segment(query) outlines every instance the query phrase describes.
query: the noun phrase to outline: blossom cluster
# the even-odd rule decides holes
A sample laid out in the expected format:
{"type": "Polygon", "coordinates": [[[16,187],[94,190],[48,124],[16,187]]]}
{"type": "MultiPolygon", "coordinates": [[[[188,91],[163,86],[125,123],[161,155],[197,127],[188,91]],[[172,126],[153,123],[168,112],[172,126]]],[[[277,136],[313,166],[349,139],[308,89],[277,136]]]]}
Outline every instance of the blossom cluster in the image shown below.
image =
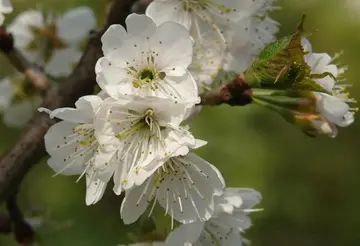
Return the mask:
{"type": "MultiPolygon", "coordinates": [[[[14,45],[24,56],[28,62],[34,63],[43,68],[46,73],[53,79],[58,81],[63,77],[68,76],[80,58],[82,53],[81,47],[81,41],[85,39],[90,31],[95,28],[96,22],[95,16],[92,10],[87,7],[77,7],[66,12],[62,15],[58,15],[47,13],[36,9],[28,10],[18,15],[7,27],[7,31],[11,33],[15,41],[14,45]]],[[[28,121],[39,106],[41,102],[40,92],[36,90],[25,76],[19,73],[15,73],[0,80],[0,111],[3,115],[3,120],[6,125],[12,127],[21,127],[28,121]]],[[[11,8],[7,0],[1,0],[0,12],[2,12],[2,5],[11,8]]],[[[6,9],[4,6],[4,13],[6,9]]]]}
{"type": "Polygon", "coordinates": [[[121,217],[125,224],[134,223],[146,212],[150,217],[158,204],[171,219],[171,229],[179,223],[183,224],[172,232],[165,243],[169,245],[182,245],[186,244],[205,245],[215,240],[222,245],[234,245],[243,241],[240,233],[251,225],[247,215],[260,200],[260,194],[253,190],[236,188],[226,188],[224,179],[219,170],[196,154],[192,150],[202,147],[207,142],[195,138],[185,123],[192,115],[200,101],[199,94],[209,89],[217,74],[226,63],[231,63],[236,59],[253,59],[257,51],[273,38],[277,25],[276,21],[270,21],[265,12],[272,7],[265,1],[162,1],[155,1],[149,5],[145,15],[130,14],[126,20],[126,29],[120,25],[111,25],[101,38],[104,56],[99,59],[95,67],[96,78],[101,91],[98,95],[83,96],[75,104],[76,108],[60,108],[53,111],[43,108],[39,110],[49,113],[50,117],[62,120],[50,128],[45,137],[46,150],[51,156],[47,163],[59,174],[68,175],[78,175],[86,179],[86,205],[96,204],[102,197],[111,178],[114,183],[113,190],[116,195],[125,194],[120,211],[121,217]],[[233,40],[238,36],[249,32],[247,40],[242,40],[242,45],[251,46],[252,52],[239,56],[231,50],[233,44],[240,45],[233,40]],[[240,23],[247,23],[239,35],[237,28],[240,23]],[[266,28],[260,33],[258,27],[266,28]],[[184,231],[190,234],[183,237],[184,231]]]}
{"type": "MultiPolygon", "coordinates": [[[[241,245],[246,242],[241,233],[250,227],[251,222],[247,214],[259,210],[252,208],[261,201],[261,194],[252,189],[227,187],[221,171],[192,151],[207,145],[206,141],[195,138],[186,123],[200,111],[200,96],[216,86],[215,81],[222,73],[234,72],[240,76],[251,90],[251,102],[271,109],[279,113],[287,120],[300,126],[306,134],[337,136],[337,126],[344,127],[353,123],[356,109],[351,105],[356,101],[349,97],[343,74],[347,68],[332,64],[337,57],[332,58],[327,54],[313,52],[310,42],[302,34],[302,24],[295,34],[276,41],[274,37],[280,25],[268,16],[268,12],[275,9],[274,0],[155,0],[147,7],[145,15],[131,14],[126,18],[126,28],[116,24],[110,26],[101,38],[103,55],[96,63],[94,71],[100,92],[95,95],[83,96],[76,101],[75,108],[39,109],[60,121],[49,129],[45,136],[45,146],[50,157],[47,164],[59,175],[75,175],[86,180],[86,205],[96,204],[102,197],[111,180],[114,185],[111,190],[117,195],[124,195],[120,209],[120,216],[125,224],[134,223],[145,214],[151,217],[159,206],[170,219],[171,232],[164,242],[152,242],[136,245],[153,245],[186,246],[216,245],[220,246],[241,245]]],[[[62,16],[46,15],[37,10],[31,10],[19,15],[7,29],[15,36],[15,45],[29,61],[38,63],[52,78],[60,78],[69,74],[81,55],[79,43],[95,25],[96,21],[91,10],[83,6],[69,11],[62,16]]],[[[40,100],[39,93],[34,90],[22,74],[14,78],[5,78],[0,83],[0,108],[4,114],[4,121],[11,125],[21,125],[26,122],[33,109],[38,107],[40,100]]],[[[0,4],[0,11],[5,12],[0,4]]]]}

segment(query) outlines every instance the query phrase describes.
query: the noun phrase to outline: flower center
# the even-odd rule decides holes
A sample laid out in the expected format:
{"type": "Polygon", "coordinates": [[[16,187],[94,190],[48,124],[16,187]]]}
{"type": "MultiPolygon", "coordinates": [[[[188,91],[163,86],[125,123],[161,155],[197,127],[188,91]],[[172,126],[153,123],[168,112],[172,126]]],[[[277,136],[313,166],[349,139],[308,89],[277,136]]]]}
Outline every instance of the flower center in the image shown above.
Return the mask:
{"type": "Polygon", "coordinates": [[[142,80],[151,81],[153,80],[155,76],[153,72],[153,71],[146,69],[144,70],[140,73],[140,79],[142,80]]]}
{"type": "Polygon", "coordinates": [[[65,48],[67,46],[66,42],[59,37],[57,33],[57,29],[55,24],[51,23],[43,27],[34,26],[30,25],[29,27],[34,36],[34,38],[27,46],[26,50],[41,52],[46,61],[50,58],[54,50],[57,49],[65,48]]]}
{"type": "Polygon", "coordinates": [[[163,80],[166,76],[165,72],[157,72],[156,69],[151,69],[147,68],[140,71],[133,67],[129,67],[130,74],[132,74],[135,78],[133,82],[132,83],[135,88],[151,87],[149,88],[153,90],[159,89],[157,84],[159,80],[163,80]]]}
{"type": "Polygon", "coordinates": [[[130,136],[135,134],[141,130],[144,130],[150,133],[151,136],[156,136],[161,138],[161,128],[158,123],[155,117],[155,111],[152,109],[147,109],[142,116],[138,116],[138,112],[129,112],[134,115],[135,115],[135,119],[130,119],[129,118],[130,122],[127,127],[123,128],[123,130],[117,134],[117,138],[122,140],[130,136]]]}

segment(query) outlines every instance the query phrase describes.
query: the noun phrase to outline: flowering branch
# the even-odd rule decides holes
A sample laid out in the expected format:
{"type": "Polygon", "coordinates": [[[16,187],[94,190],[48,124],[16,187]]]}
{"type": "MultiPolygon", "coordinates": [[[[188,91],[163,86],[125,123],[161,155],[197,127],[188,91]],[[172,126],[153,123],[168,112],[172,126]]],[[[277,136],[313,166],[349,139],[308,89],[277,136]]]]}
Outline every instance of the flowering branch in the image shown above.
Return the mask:
{"type": "Polygon", "coordinates": [[[26,77],[33,85],[36,89],[43,92],[47,90],[50,86],[50,82],[46,75],[45,75],[40,67],[35,64],[30,63],[14,46],[14,40],[12,35],[8,32],[7,32],[5,28],[1,26],[0,29],[0,49],[10,62],[19,72],[23,73],[26,77]]]}
{"type": "MultiPolygon", "coordinates": [[[[135,0],[114,0],[110,2],[111,6],[106,22],[101,30],[92,34],[82,57],[79,63],[70,76],[66,79],[58,86],[53,88],[46,92],[42,105],[42,107],[53,109],[73,105],[76,100],[80,97],[87,94],[91,94],[96,83],[94,68],[97,61],[102,54],[100,38],[110,25],[116,23],[124,25],[126,17],[129,15],[131,8],[135,0]]],[[[56,122],[44,114],[36,113],[23,131],[20,137],[17,141],[0,159],[0,201],[2,201],[17,188],[25,175],[32,166],[40,161],[46,154],[44,144],[44,136],[49,127],[56,122]]]]}

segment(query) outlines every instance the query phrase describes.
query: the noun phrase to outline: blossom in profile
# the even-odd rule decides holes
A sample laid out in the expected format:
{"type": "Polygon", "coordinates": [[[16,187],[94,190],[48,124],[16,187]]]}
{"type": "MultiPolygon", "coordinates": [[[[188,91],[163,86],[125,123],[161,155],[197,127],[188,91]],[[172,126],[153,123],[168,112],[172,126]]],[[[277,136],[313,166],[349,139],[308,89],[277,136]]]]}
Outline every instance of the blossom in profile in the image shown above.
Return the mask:
{"type": "MultiPolygon", "coordinates": [[[[86,205],[96,204],[102,197],[108,181],[110,180],[111,176],[105,179],[103,175],[99,178],[97,167],[95,163],[106,161],[110,163],[112,161],[104,152],[100,151],[101,147],[95,137],[94,117],[98,109],[101,105],[103,101],[97,96],[85,96],[80,98],[75,104],[75,108],[59,108],[53,111],[42,108],[38,110],[49,113],[50,118],[55,118],[63,120],[50,127],[45,136],[45,147],[50,157],[47,164],[56,172],[56,175],[79,175],[79,181],[84,175],[86,178],[86,205]]],[[[100,170],[104,173],[106,171],[100,170]]]]}
{"type": "Polygon", "coordinates": [[[242,245],[247,241],[241,234],[252,225],[249,217],[249,213],[260,210],[252,208],[261,201],[261,197],[260,193],[252,189],[240,188],[226,188],[223,195],[215,198],[215,214],[207,221],[203,222],[199,221],[191,224],[185,224],[181,225],[172,232],[171,232],[166,240],[166,245],[179,246],[190,246],[192,245],[197,246],[212,245],[223,246],[242,245]]]}
{"type": "Polygon", "coordinates": [[[306,62],[310,67],[312,72],[315,74],[327,74],[327,77],[321,76],[318,78],[313,78],[317,83],[327,91],[325,92],[314,92],[316,99],[316,104],[318,112],[323,116],[323,119],[314,121],[313,124],[315,128],[332,137],[337,136],[337,130],[336,126],[342,127],[346,127],[350,125],[355,121],[354,116],[358,108],[351,106],[356,103],[355,99],[351,98],[347,90],[350,85],[346,83],[345,75],[346,67],[341,67],[333,63],[337,58],[337,56],[333,58],[328,53],[316,53],[312,52],[312,48],[309,40],[303,41],[304,49],[307,53],[304,58],[306,62]]]}
{"type": "Polygon", "coordinates": [[[15,47],[19,49],[25,56],[28,60],[44,67],[46,72],[53,76],[60,77],[68,75],[72,71],[73,67],[78,61],[81,56],[80,42],[86,38],[90,31],[95,28],[96,20],[93,11],[87,7],[79,7],[69,10],[62,15],[57,16],[49,13],[46,14],[39,10],[28,10],[18,15],[8,27],[7,29],[14,37],[15,43],[15,47]]]}
{"type": "Polygon", "coordinates": [[[127,31],[120,25],[112,25],[105,33],[102,38],[102,48],[104,53],[104,57],[100,58],[96,65],[97,81],[99,85],[107,94],[115,99],[119,99],[124,95],[152,96],[164,98],[170,98],[174,101],[191,101],[193,102],[198,100],[198,93],[195,81],[189,72],[188,67],[192,61],[193,49],[193,44],[190,36],[187,30],[179,24],[171,22],[167,22],[157,26],[151,18],[144,15],[130,14],[126,20],[127,31]]]}

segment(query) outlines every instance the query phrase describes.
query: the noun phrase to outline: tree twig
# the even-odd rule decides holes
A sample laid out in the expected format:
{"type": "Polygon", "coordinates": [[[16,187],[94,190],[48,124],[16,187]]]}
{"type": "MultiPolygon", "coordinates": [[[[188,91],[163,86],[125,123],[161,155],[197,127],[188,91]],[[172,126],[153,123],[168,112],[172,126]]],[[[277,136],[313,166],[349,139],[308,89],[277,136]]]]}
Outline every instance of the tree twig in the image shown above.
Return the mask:
{"type": "MultiPolygon", "coordinates": [[[[57,87],[52,88],[46,92],[41,107],[52,109],[63,107],[72,106],[79,97],[87,94],[91,94],[96,83],[96,78],[94,68],[98,58],[102,56],[101,43],[101,37],[110,25],[115,23],[125,25],[125,19],[130,13],[131,8],[135,0],[114,0],[110,2],[111,6],[108,13],[107,20],[103,28],[98,32],[92,34],[84,53],[80,61],[70,76],[57,87]]],[[[49,128],[54,122],[46,114],[36,113],[24,129],[20,137],[17,141],[0,159],[0,201],[2,201],[15,191],[25,175],[33,165],[37,163],[46,155],[44,143],[44,135],[49,128]]]]}
{"type": "Polygon", "coordinates": [[[20,209],[17,203],[16,194],[15,192],[13,195],[9,196],[6,202],[8,213],[9,211],[9,216],[11,224],[12,233],[14,234],[16,240],[20,245],[25,246],[30,246],[34,244],[35,242],[35,232],[32,228],[25,220],[23,214],[20,209]]]}
{"type": "Polygon", "coordinates": [[[200,105],[206,105],[213,106],[223,104],[227,104],[231,106],[244,106],[252,102],[252,98],[251,96],[252,92],[250,87],[245,83],[243,74],[240,74],[233,79],[230,83],[220,85],[219,87],[209,91],[205,92],[200,95],[201,99],[200,105]]]}
{"type": "Polygon", "coordinates": [[[41,68],[35,64],[30,63],[14,46],[14,40],[12,35],[6,31],[5,27],[0,26],[0,49],[7,58],[8,60],[19,72],[23,73],[26,77],[33,85],[38,91],[43,92],[47,90],[50,86],[50,82],[49,80],[41,68]]]}

